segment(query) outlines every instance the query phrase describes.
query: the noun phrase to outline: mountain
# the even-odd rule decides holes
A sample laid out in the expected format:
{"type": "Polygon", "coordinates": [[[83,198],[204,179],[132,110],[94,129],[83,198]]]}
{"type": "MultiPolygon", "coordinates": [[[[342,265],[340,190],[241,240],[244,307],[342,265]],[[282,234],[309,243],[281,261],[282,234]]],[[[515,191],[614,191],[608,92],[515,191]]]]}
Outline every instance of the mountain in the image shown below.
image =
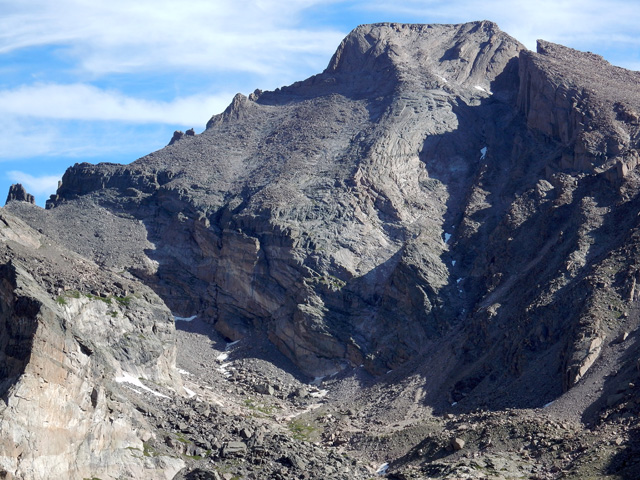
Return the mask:
{"type": "MultiPolygon", "coordinates": [[[[374,24],[357,27],[342,42],[324,72],[276,91],[238,95],[222,114],[213,116],[202,134],[176,132],[168,146],[126,165],[81,163],[69,168],[45,210],[26,202],[8,201],[3,213],[38,230],[34,233],[103,275],[94,293],[81,278],[71,290],[90,303],[118,297],[99,286],[126,280],[153,292],[143,298],[180,318],[197,318],[197,327],[165,331],[179,340],[178,363],[191,364],[194,350],[211,361],[192,365],[216,389],[233,382],[224,405],[247,401],[249,387],[287,411],[306,378],[325,382],[329,396],[318,410],[299,410],[292,429],[355,456],[353,462],[392,459],[390,474],[400,478],[441,478],[470,468],[467,453],[482,457],[486,469],[505,462],[504,479],[525,468],[538,478],[634,478],[640,468],[634,461],[638,409],[637,368],[639,213],[640,74],[612,66],[598,56],[542,41],[532,53],[489,21],[455,25],[374,24]],[[236,360],[245,374],[210,378],[218,357],[198,346],[204,331],[214,346],[241,341],[236,360]],[[555,458],[561,436],[564,460],[555,458]],[[266,388],[278,378],[281,391],[266,388]]],[[[302,458],[324,458],[329,448],[294,453],[287,446],[277,461],[281,478],[293,478],[302,458]]],[[[105,348],[114,371],[141,369],[147,358],[119,367],[123,353],[133,348],[120,342],[105,348]]],[[[181,387],[169,353],[161,376],[140,375],[180,392],[181,387]]],[[[14,476],[37,464],[35,457],[15,462],[15,450],[0,457],[1,465],[14,476]]],[[[109,316],[96,314],[68,320],[70,326],[90,322],[103,335],[109,316]]],[[[361,478],[336,466],[335,476],[305,464],[311,478],[361,478]]],[[[209,441],[209,454],[217,466],[227,465],[223,442],[209,441]]],[[[9,399],[24,376],[21,367],[4,376],[9,399]]],[[[33,244],[24,256],[29,264],[49,256],[33,244]]],[[[195,464],[181,452],[188,467],[179,475],[213,475],[213,469],[188,472],[195,464]]],[[[98,332],[83,331],[76,340],[88,345],[98,332]]],[[[70,307],[52,304],[58,316],[69,315],[70,307]]],[[[105,385],[102,378],[85,377],[86,384],[105,385]]],[[[55,299],[46,288],[33,298],[55,299]]],[[[241,434],[225,426],[229,442],[241,434]]],[[[187,425],[181,432],[194,435],[199,427],[187,425]]],[[[257,467],[237,472],[258,475],[257,467]]],[[[7,291],[21,290],[11,279],[7,291]]],[[[73,272],[83,279],[84,264],[73,272]]],[[[107,476],[97,466],[91,475],[107,476]]]]}

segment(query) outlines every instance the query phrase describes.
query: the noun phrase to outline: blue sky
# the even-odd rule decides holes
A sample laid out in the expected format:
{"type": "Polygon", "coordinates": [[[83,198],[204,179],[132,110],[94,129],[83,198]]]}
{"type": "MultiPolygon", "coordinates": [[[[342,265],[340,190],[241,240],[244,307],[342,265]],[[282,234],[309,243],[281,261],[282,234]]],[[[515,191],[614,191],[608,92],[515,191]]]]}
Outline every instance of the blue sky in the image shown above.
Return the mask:
{"type": "Polygon", "coordinates": [[[500,28],[534,50],[537,37],[601,55],[615,65],[640,71],[640,10],[636,0],[539,0],[485,1],[457,0],[360,1],[318,0],[192,0],[188,2],[157,0],[10,0],[0,0],[0,203],[4,200],[10,183],[23,183],[41,206],[55,188],[66,168],[79,161],[128,163],[167,144],[174,130],[193,128],[199,133],[212,115],[222,111],[237,92],[247,94],[258,88],[268,91],[323,71],[342,38],[359,24],[376,22],[453,23],[487,19],[497,22],[500,28]]]}

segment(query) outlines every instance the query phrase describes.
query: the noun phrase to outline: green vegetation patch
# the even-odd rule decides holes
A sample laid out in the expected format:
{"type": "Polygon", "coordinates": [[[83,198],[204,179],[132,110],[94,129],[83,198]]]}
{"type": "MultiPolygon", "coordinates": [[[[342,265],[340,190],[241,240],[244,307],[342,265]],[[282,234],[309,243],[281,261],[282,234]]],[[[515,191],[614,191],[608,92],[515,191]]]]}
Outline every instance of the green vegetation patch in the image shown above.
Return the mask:
{"type": "Polygon", "coordinates": [[[294,439],[301,441],[310,441],[315,435],[317,431],[317,427],[307,422],[297,419],[299,420],[294,420],[289,423],[288,427],[291,432],[294,439]]]}

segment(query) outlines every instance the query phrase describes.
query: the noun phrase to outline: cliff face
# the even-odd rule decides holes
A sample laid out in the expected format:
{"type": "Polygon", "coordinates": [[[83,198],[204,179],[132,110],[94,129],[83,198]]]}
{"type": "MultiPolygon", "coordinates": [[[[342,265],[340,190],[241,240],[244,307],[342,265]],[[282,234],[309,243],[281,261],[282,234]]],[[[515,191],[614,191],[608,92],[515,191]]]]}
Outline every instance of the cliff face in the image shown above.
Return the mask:
{"type": "Polygon", "coordinates": [[[597,57],[541,41],[538,53],[529,52],[489,21],[460,25],[415,25],[383,24],[358,27],[341,44],[325,72],[277,91],[238,95],[225,112],[212,118],[201,135],[184,135],[165,148],[126,166],[79,164],[68,170],[46,213],[12,202],[11,209],[61,242],[104,265],[128,269],[153,288],[176,313],[203,316],[232,341],[259,331],[309,375],[322,375],[362,364],[375,375],[419,359],[423,368],[446,371],[425,402],[459,401],[474,395],[493,405],[536,405],[554,398],[577,382],[616,332],[632,327],[630,286],[635,284],[635,216],[637,212],[638,74],[613,67],[597,57]],[[456,352],[445,365],[441,365],[442,351],[456,352]]]}
{"type": "Polygon", "coordinates": [[[56,245],[49,239],[6,212],[0,212],[0,260],[0,469],[4,478],[120,478],[124,477],[169,478],[184,465],[180,460],[167,458],[138,459],[130,452],[144,449],[143,442],[152,438],[152,430],[144,417],[122,398],[117,378],[145,378],[178,389],[182,383],[174,368],[173,321],[166,307],[148,288],[134,281],[100,271],[96,265],[56,245]]]}
{"type": "Polygon", "coordinates": [[[561,149],[559,167],[566,170],[590,173],[608,171],[607,176],[612,180],[619,180],[638,165],[638,143],[640,123],[640,100],[639,73],[612,66],[598,55],[581,52],[539,40],[538,53],[523,52],[520,61],[520,75],[521,81],[518,103],[519,108],[526,115],[528,127],[555,141],[561,149]]]}

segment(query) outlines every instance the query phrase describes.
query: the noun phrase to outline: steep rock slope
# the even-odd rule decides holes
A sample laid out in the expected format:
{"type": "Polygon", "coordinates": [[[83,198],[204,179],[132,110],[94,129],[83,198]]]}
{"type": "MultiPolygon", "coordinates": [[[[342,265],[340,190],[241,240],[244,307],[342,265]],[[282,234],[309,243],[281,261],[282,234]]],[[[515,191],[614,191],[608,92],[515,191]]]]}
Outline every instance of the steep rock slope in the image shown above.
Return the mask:
{"type": "Polygon", "coordinates": [[[509,122],[508,102],[515,98],[515,92],[504,87],[518,81],[515,59],[522,46],[487,21],[457,26],[376,25],[360,27],[344,40],[324,73],[275,92],[256,92],[249,98],[238,95],[227,111],[211,119],[204,134],[183,138],[167,148],[126,166],[81,164],[68,171],[49,214],[53,216],[67,205],[86,198],[113,212],[123,211],[145,222],[149,240],[157,247],[150,255],[160,266],[147,277],[160,294],[179,312],[207,314],[218,330],[234,340],[255,328],[262,329],[277,346],[311,374],[325,374],[347,365],[365,364],[379,373],[419,352],[425,340],[439,336],[458,308],[457,290],[447,268],[443,224],[452,196],[460,196],[471,178],[485,141],[482,123],[493,116],[509,122]],[[436,148],[446,160],[429,164],[431,148],[436,148]],[[449,134],[464,129],[464,138],[449,134]],[[471,163],[463,156],[472,151],[471,163]],[[449,189],[444,181],[457,184],[449,189]]]}
{"type": "Polygon", "coordinates": [[[149,288],[133,280],[100,269],[97,265],[57,245],[49,238],[35,231],[6,211],[0,212],[0,477],[10,479],[89,478],[171,478],[185,464],[179,459],[166,457],[148,458],[132,455],[133,451],[144,451],[143,443],[156,435],[147,421],[121,394],[121,381],[135,382],[140,377],[180,390],[181,381],[175,369],[174,324],[166,306],[149,288]]]}
{"type": "Polygon", "coordinates": [[[423,402],[441,409],[454,402],[470,406],[542,406],[575,384],[621,331],[635,329],[637,196],[638,74],[610,66],[599,57],[541,41],[537,53],[529,52],[489,21],[458,25],[379,24],[358,27],[343,41],[325,72],[277,91],[238,95],[224,113],[213,117],[202,134],[175,136],[170,145],[127,166],[78,164],[68,170],[47,211],[12,201],[11,209],[61,242],[106,266],[129,269],[152,287],[176,313],[204,317],[230,340],[259,331],[308,374],[321,375],[362,364],[375,375],[411,363],[429,383],[423,402]]]}

